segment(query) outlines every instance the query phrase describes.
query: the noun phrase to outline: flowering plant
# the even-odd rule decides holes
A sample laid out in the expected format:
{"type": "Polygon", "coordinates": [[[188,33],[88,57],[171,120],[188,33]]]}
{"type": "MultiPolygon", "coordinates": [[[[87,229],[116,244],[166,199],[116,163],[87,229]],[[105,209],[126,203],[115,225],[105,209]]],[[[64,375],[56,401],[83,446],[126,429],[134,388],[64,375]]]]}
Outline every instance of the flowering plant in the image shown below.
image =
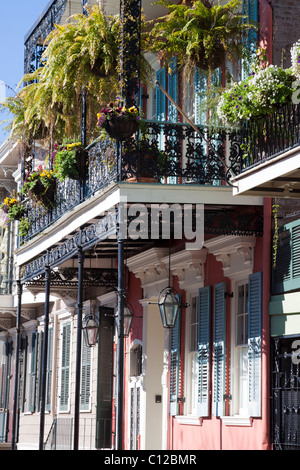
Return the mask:
{"type": "Polygon", "coordinates": [[[24,181],[22,189],[23,194],[27,195],[37,203],[43,205],[47,210],[54,206],[54,202],[56,182],[56,177],[54,174],[53,170],[48,170],[39,165],[37,169],[31,173],[28,173],[24,181]]]}
{"type": "Polygon", "coordinates": [[[293,73],[297,76],[298,79],[300,76],[300,40],[299,40],[292,46],[291,51],[291,55],[292,69],[293,73]]]}
{"type": "Polygon", "coordinates": [[[27,194],[29,190],[33,191],[42,185],[45,191],[55,183],[56,178],[54,174],[53,170],[44,169],[40,164],[37,169],[31,173],[28,173],[25,178],[22,190],[24,194],[27,194]]]}
{"type": "Polygon", "coordinates": [[[79,156],[82,155],[84,159],[85,153],[84,148],[81,142],[77,142],[71,143],[65,142],[61,144],[55,144],[54,151],[52,155],[53,159],[53,163],[54,173],[59,180],[63,180],[67,177],[74,179],[79,179],[82,175],[83,165],[80,164],[79,156]]]}
{"type": "Polygon", "coordinates": [[[7,220],[7,224],[14,220],[19,220],[23,217],[25,209],[22,203],[17,197],[16,195],[12,195],[12,197],[6,197],[0,207],[8,216],[7,220]]]}
{"type": "Polygon", "coordinates": [[[105,128],[107,121],[117,118],[135,120],[139,121],[141,118],[139,110],[134,106],[129,107],[123,106],[121,102],[117,101],[117,103],[111,102],[105,107],[101,109],[100,113],[97,114],[98,126],[105,128]]]}
{"type": "Polygon", "coordinates": [[[223,93],[219,102],[218,109],[218,115],[226,125],[238,124],[239,122],[252,119],[256,119],[269,114],[276,108],[282,106],[290,101],[295,90],[292,85],[295,79],[292,69],[283,69],[277,66],[270,65],[265,68],[260,68],[250,74],[248,78],[234,85],[223,93]]]}

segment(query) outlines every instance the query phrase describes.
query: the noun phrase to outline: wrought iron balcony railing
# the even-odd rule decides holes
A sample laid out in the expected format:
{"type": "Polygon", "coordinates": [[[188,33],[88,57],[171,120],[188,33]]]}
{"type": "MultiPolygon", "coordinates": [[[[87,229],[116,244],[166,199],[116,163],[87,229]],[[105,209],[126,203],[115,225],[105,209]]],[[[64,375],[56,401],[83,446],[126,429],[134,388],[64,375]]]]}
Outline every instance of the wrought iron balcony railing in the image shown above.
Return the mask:
{"type": "Polygon", "coordinates": [[[266,117],[257,120],[249,121],[242,130],[242,157],[240,167],[240,173],[250,168],[276,156],[299,145],[300,145],[300,105],[291,103],[279,108],[266,117]]]}
{"type": "Polygon", "coordinates": [[[108,138],[96,141],[87,148],[88,152],[87,173],[86,178],[82,181],[67,179],[57,183],[55,202],[54,208],[48,210],[36,205],[29,199],[25,201],[26,207],[26,213],[30,223],[29,234],[21,239],[21,244],[32,238],[52,224],[69,211],[97,192],[113,182],[142,182],[164,184],[190,184],[219,186],[226,185],[230,174],[234,174],[238,172],[241,159],[240,134],[235,131],[224,129],[213,129],[206,127],[199,127],[202,135],[197,133],[189,125],[177,123],[157,122],[145,121],[145,133],[146,139],[140,140],[131,139],[122,144],[122,149],[115,141],[108,138]]]}

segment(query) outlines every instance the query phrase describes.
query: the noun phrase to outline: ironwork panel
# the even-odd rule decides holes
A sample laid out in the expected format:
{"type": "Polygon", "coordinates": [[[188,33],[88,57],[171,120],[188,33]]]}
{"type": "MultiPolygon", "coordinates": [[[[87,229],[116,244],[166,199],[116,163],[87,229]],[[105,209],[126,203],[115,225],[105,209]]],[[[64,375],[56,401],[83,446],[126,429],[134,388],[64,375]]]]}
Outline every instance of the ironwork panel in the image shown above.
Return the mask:
{"type": "Polygon", "coordinates": [[[273,444],[274,450],[300,450],[300,360],[297,354],[300,343],[300,337],[291,337],[275,338],[272,343],[273,362],[272,385],[273,405],[272,412],[273,444]]]}

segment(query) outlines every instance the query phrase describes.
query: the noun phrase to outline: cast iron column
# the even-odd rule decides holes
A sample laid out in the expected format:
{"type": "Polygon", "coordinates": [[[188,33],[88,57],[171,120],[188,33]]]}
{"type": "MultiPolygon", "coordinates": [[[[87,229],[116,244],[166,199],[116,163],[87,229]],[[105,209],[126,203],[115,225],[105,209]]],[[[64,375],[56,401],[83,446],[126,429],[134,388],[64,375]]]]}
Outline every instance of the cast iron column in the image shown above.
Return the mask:
{"type": "Polygon", "coordinates": [[[79,246],[78,251],[78,293],[77,316],[77,339],[76,362],[75,403],[74,408],[74,450],[78,450],[79,436],[79,425],[80,403],[80,390],[81,368],[81,360],[82,338],[82,323],[83,301],[83,282],[84,260],[84,253],[81,246],[79,246]]]}
{"type": "Polygon", "coordinates": [[[117,355],[117,408],[116,431],[116,450],[123,450],[123,404],[124,396],[123,392],[124,382],[124,242],[121,231],[121,217],[122,212],[119,204],[118,223],[118,309],[117,326],[118,332],[117,355]]]}
{"type": "Polygon", "coordinates": [[[47,368],[48,356],[48,344],[49,322],[49,303],[50,297],[51,275],[51,270],[49,264],[49,255],[47,252],[47,265],[45,268],[45,294],[44,317],[44,327],[43,348],[42,371],[41,396],[40,422],[39,450],[44,450],[44,433],[45,417],[46,395],[47,368]]]}
{"type": "Polygon", "coordinates": [[[16,432],[17,414],[19,411],[19,358],[20,344],[21,322],[21,311],[22,289],[22,285],[20,280],[17,280],[17,291],[18,303],[17,308],[16,331],[16,335],[15,358],[15,366],[14,389],[14,399],[13,408],[12,427],[11,450],[15,450],[16,436],[16,432]]]}

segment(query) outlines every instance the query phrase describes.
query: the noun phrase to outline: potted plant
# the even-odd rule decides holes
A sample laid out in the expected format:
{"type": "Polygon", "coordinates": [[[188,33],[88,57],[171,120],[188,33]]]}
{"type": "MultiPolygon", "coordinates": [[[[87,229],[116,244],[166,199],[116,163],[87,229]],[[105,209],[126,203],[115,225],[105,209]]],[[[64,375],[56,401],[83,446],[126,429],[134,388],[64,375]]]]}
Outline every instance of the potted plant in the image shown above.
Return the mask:
{"type": "Polygon", "coordinates": [[[88,153],[84,148],[81,142],[68,143],[66,142],[62,144],[55,144],[54,148],[53,157],[53,167],[54,173],[60,181],[64,180],[67,176],[72,179],[79,180],[83,180],[86,172],[87,157],[88,153]]]}
{"type": "Polygon", "coordinates": [[[11,196],[13,197],[6,197],[0,207],[7,215],[8,217],[7,221],[8,223],[14,220],[21,220],[21,219],[24,215],[25,210],[24,206],[20,200],[14,195],[11,196]]]}
{"type": "Polygon", "coordinates": [[[106,107],[101,109],[97,116],[98,122],[98,126],[106,131],[109,136],[116,139],[121,140],[125,140],[130,137],[133,133],[137,131],[139,127],[141,118],[139,110],[134,106],[129,107],[123,106],[123,102],[117,101],[116,103],[110,102],[106,107]]]}
{"type": "Polygon", "coordinates": [[[138,182],[157,183],[161,177],[167,177],[168,169],[168,155],[163,151],[159,149],[156,142],[152,142],[144,129],[143,128],[138,140],[131,140],[125,144],[125,156],[124,154],[126,179],[127,182],[138,182]]]}
{"type": "Polygon", "coordinates": [[[151,21],[147,24],[154,27],[147,32],[146,47],[150,50],[158,53],[160,57],[168,62],[176,55],[179,68],[187,65],[187,70],[193,71],[195,67],[207,71],[210,78],[213,71],[224,64],[226,58],[236,65],[244,49],[244,34],[255,25],[248,22],[247,17],[239,13],[239,9],[242,4],[241,0],[230,0],[225,5],[215,4],[213,0],[193,0],[186,2],[172,4],[165,0],[159,0],[157,4],[168,9],[168,14],[160,18],[151,21]]]}
{"type": "Polygon", "coordinates": [[[22,190],[23,194],[27,195],[35,202],[42,205],[47,209],[53,208],[55,202],[56,180],[53,170],[48,170],[39,165],[37,169],[31,173],[27,174],[27,175],[24,181],[22,190]]]}

